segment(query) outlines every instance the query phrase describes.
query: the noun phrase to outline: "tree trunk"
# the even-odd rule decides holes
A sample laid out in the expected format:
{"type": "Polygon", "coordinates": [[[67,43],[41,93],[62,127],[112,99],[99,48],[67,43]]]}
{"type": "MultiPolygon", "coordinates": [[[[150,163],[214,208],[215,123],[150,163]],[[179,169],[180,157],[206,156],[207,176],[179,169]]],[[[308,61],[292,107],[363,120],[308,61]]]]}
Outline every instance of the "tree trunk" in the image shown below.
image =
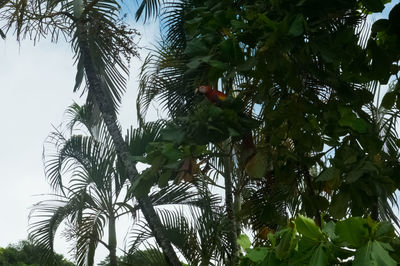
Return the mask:
{"type": "MultiPolygon", "coordinates": [[[[117,123],[117,117],[113,105],[104,92],[101,81],[96,72],[90,52],[86,33],[81,25],[78,25],[79,45],[88,83],[89,89],[94,94],[94,99],[99,108],[108,131],[113,141],[117,153],[127,169],[130,181],[132,181],[138,174],[136,167],[129,157],[128,147],[122,136],[120,129],[117,123]]],[[[166,236],[161,222],[152,205],[148,196],[145,196],[137,200],[139,200],[140,207],[157,241],[171,265],[178,266],[182,266],[170,242],[166,236]]]]}
{"type": "Polygon", "coordinates": [[[236,265],[237,253],[238,249],[237,238],[237,232],[236,234],[237,229],[235,221],[234,207],[233,198],[233,188],[231,170],[232,170],[230,158],[227,155],[224,159],[224,168],[225,190],[225,200],[227,217],[228,231],[228,238],[230,253],[229,260],[227,265],[236,265]]]}
{"type": "Polygon", "coordinates": [[[110,266],[117,266],[117,261],[116,250],[117,244],[116,235],[116,231],[115,218],[113,214],[110,218],[109,216],[109,229],[108,231],[109,235],[108,246],[109,250],[110,266]]]}

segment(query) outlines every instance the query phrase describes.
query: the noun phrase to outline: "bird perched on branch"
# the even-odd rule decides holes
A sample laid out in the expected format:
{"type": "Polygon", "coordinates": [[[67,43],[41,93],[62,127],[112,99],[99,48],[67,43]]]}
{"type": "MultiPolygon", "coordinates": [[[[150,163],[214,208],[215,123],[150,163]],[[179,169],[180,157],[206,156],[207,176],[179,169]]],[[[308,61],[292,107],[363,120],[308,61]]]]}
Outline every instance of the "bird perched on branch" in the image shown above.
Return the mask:
{"type": "Polygon", "coordinates": [[[259,122],[251,118],[248,114],[245,114],[245,108],[244,103],[241,99],[237,98],[231,98],[227,101],[227,95],[220,91],[212,89],[209,85],[203,85],[196,88],[195,92],[203,93],[207,99],[212,103],[216,104],[223,108],[227,108],[233,110],[238,114],[237,121],[231,121],[230,126],[232,126],[237,122],[242,126],[247,127],[244,131],[237,128],[234,128],[241,133],[238,137],[241,148],[240,160],[242,161],[242,164],[246,165],[256,153],[256,148],[252,134],[252,131],[248,127],[253,128],[259,125],[259,122]]]}
{"type": "Polygon", "coordinates": [[[201,87],[196,88],[196,92],[198,91],[206,96],[210,102],[215,103],[221,102],[226,100],[227,96],[227,95],[220,91],[212,89],[210,86],[206,85],[199,86],[201,87]]]}

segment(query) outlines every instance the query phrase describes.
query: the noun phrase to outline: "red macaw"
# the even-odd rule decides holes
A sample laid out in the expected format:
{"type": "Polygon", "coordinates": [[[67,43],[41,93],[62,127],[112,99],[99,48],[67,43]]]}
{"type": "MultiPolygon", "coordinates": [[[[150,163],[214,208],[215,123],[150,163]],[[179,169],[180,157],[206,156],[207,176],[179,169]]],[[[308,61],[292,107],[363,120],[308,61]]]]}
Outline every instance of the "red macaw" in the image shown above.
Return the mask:
{"type": "MultiPolygon", "coordinates": [[[[245,164],[254,156],[256,152],[256,148],[254,142],[253,136],[251,131],[249,131],[244,135],[242,136],[241,143],[244,149],[243,160],[245,164]]],[[[213,103],[219,103],[224,101],[227,99],[227,95],[220,91],[212,89],[209,85],[203,85],[195,89],[197,91],[205,95],[208,100],[213,103]]]]}
{"type": "Polygon", "coordinates": [[[196,89],[196,91],[198,91],[206,96],[210,102],[215,103],[222,102],[220,101],[225,101],[227,97],[227,95],[220,91],[212,89],[210,86],[206,85],[203,85],[196,89]]]}

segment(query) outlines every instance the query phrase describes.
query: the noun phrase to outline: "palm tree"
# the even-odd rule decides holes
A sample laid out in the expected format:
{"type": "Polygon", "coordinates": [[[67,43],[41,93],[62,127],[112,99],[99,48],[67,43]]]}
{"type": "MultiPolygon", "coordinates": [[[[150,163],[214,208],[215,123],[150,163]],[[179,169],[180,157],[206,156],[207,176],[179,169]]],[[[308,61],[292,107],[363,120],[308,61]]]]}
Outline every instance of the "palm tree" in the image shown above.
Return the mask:
{"type": "MultiPolygon", "coordinates": [[[[76,240],[76,253],[78,265],[93,265],[93,256],[98,243],[103,244],[109,251],[111,265],[116,265],[116,220],[122,215],[129,214],[134,218],[137,214],[137,205],[128,191],[130,184],[124,168],[118,160],[114,147],[107,134],[96,122],[86,106],[81,108],[75,104],[68,111],[74,117],[69,126],[72,132],[77,122],[85,126],[90,135],[73,135],[68,138],[58,131],[52,133],[49,137],[49,144],[57,148],[53,154],[46,152],[45,163],[46,175],[56,193],[53,195],[56,199],[42,201],[35,205],[31,214],[33,221],[30,228],[31,238],[51,252],[55,233],[61,222],[67,220],[70,228],[70,236],[76,240]],[[102,238],[105,225],[108,224],[108,241],[103,243],[102,238]]],[[[157,137],[161,124],[157,123],[151,123],[146,126],[146,130],[132,130],[130,142],[145,144],[157,137]]],[[[133,152],[143,151],[143,146],[133,147],[133,152]]]]}
{"type": "MultiPolygon", "coordinates": [[[[87,98],[88,103],[98,109],[110,136],[118,156],[126,167],[130,180],[134,180],[138,173],[133,160],[129,157],[128,146],[124,141],[117,120],[116,110],[126,86],[126,77],[128,73],[127,62],[132,55],[136,55],[136,50],[131,38],[136,32],[128,28],[122,22],[119,17],[120,5],[116,0],[101,0],[85,1],[77,0],[68,2],[64,1],[33,1],[26,1],[8,2],[1,11],[0,19],[7,21],[7,31],[15,24],[17,40],[28,36],[36,40],[49,31],[52,39],[56,41],[60,33],[71,38],[77,62],[78,69],[76,83],[74,90],[78,90],[84,76],[86,80],[87,98]]],[[[169,241],[164,235],[162,226],[148,197],[144,196],[137,200],[145,216],[166,256],[172,265],[181,265],[169,241]]]]}
{"type": "MultiPolygon", "coordinates": [[[[67,111],[72,117],[68,127],[72,133],[78,124],[85,126],[79,129],[89,133],[89,135],[73,135],[67,138],[57,130],[49,136],[49,145],[57,149],[52,153],[46,150],[45,163],[46,175],[55,191],[54,199],[46,200],[40,202],[34,206],[31,215],[30,237],[38,244],[46,248],[48,252],[46,256],[51,260],[55,234],[61,223],[66,222],[68,228],[67,235],[76,242],[75,252],[78,265],[93,265],[93,260],[96,247],[99,243],[105,246],[109,251],[110,265],[117,265],[116,248],[116,221],[123,215],[129,215],[135,219],[138,215],[139,207],[130,190],[131,185],[124,165],[118,160],[113,143],[109,139],[108,133],[99,121],[97,116],[91,112],[92,108],[81,107],[74,103],[67,111]],[[108,223],[108,241],[104,242],[102,238],[104,229],[108,223]]],[[[155,190],[148,196],[151,203],[157,206],[161,206],[170,204],[197,205],[197,193],[191,185],[170,185],[160,190],[155,190]]],[[[127,142],[129,146],[130,156],[143,156],[147,145],[158,138],[159,131],[163,125],[163,121],[144,124],[140,129],[131,129],[127,136],[127,142]]]]}

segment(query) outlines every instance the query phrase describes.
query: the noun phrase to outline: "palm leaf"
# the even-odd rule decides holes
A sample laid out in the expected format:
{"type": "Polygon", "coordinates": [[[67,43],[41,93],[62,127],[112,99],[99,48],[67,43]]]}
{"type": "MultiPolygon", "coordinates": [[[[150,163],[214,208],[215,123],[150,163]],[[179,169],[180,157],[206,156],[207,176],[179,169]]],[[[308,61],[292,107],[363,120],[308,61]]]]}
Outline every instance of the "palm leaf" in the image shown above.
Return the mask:
{"type": "Polygon", "coordinates": [[[39,245],[44,249],[43,258],[45,261],[49,262],[53,259],[54,253],[54,240],[57,230],[62,222],[69,217],[76,216],[85,204],[82,200],[82,195],[77,195],[70,199],[56,195],[59,199],[42,201],[34,205],[30,213],[29,218],[30,223],[29,228],[29,239],[31,239],[35,245],[39,245]]]}
{"type": "Polygon", "coordinates": [[[159,14],[160,6],[162,2],[163,1],[157,0],[142,0],[142,1],[137,10],[135,15],[136,21],[138,21],[144,12],[144,22],[145,22],[151,17],[155,17],[159,14]]]}

